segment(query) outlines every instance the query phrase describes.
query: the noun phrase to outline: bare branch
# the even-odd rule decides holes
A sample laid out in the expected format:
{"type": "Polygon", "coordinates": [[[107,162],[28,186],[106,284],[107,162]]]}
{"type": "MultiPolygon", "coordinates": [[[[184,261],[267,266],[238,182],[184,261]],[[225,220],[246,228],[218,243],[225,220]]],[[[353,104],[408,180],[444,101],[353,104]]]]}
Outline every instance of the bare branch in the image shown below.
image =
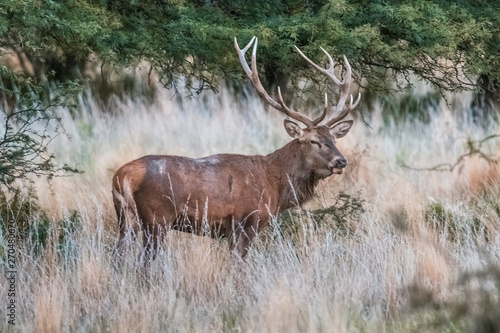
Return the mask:
{"type": "Polygon", "coordinates": [[[457,160],[453,164],[449,163],[443,163],[430,167],[424,167],[420,168],[416,167],[412,167],[403,162],[399,165],[404,168],[416,171],[429,171],[448,172],[452,172],[458,167],[460,171],[467,157],[477,156],[486,161],[490,164],[497,164],[499,160],[481,151],[482,145],[488,141],[496,138],[500,137],[500,134],[494,134],[486,137],[480,140],[472,140],[468,139],[466,143],[468,150],[467,152],[459,156],[457,160]]]}

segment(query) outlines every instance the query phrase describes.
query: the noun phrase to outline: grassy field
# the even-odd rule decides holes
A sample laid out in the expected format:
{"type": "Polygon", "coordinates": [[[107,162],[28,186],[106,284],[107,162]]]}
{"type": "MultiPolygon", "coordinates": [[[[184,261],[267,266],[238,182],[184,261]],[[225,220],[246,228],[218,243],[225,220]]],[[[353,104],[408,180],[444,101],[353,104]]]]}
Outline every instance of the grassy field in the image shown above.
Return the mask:
{"type": "MultiPolygon", "coordinates": [[[[452,171],[417,171],[401,166],[430,167],[442,163],[453,163],[468,151],[467,140],[479,140],[499,130],[494,122],[487,130],[475,127],[463,116],[468,96],[457,96],[447,105],[442,101],[435,110],[423,105],[419,112],[430,114],[427,120],[409,119],[402,121],[386,116],[387,104],[377,103],[363,109],[369,127],[356,115],[354,128],[339,143],[339,148],[349,162],[345,173],[331,177],[319,185],[316,197],[302,209],[285,213],[256,240],[244,265],[229,255],[227,242],[173,232],[169,233],[148,277],[143,276],[137,260],[142,245],[138,242],[123,268],[114,267],[112,252],[118,233],[111,193],[111,176],[122,164],[146,154],[172,154],[200,157],[223,152],[266,154],[284,145],[289,139],[283,127],[283,116],[277,112],[265,109],[260,100],[253,96],[235,98],[225,89],[219,94],[207,93],[193,100],[180,100],[169,92],[161,92],[157,102],[150,106],[139,98],[113,102],[104,108],[87,95],[81,98],[81,110],[72,118],[67,110],[60,110],[69,139],[62,134],[52,144],[53,151],[61,161],[75,165],[85,173],[55,179],[49,184],[44,180],[36,180],[33,189],[38,197],[38,205],[26,198],[27,187],[20,196],[2,198],[3,211],[14,215],[25,235],[19,235],[17,245],[16,326],[7,325],[6,306],[1,307],[0,331],[45,332],[81,331],[86,332],[376,332],[500,332],[500,196],[499,167],[476,154],[466,158],[452,171]]],[[[496,159],[500,140],[492,139],[482,143],[481,151],[496,159]]],[[[0,299],[7,299],[8,285],[1,282],[0,299]]],[[[5,262],[5,233],[0,248],[0,254],[5,262]]]]}

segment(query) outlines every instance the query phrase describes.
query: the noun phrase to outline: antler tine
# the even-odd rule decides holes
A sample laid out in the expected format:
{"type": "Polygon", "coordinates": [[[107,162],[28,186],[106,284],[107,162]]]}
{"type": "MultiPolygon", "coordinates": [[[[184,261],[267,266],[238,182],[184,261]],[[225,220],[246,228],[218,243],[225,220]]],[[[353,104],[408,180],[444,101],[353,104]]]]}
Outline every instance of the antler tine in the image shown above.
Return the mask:
{"type": "MultiPolygon", "coordinates": [[[[296,49],[303,58],[317,69],[323,74],[330,78],[339,88],[340,92],[340,97],[333,116],[325,125],[329,127],[346,117],[348,113],[358,105],[361,96],[360,93],[355,103],[352,102],[352,95],[349,107],[345,108],[344,106],[348,97],[352,81],[352,69],[347,59],[344,54],[344,61],[346,70],[343,81],[341,81],[334,75],[334,63],[332,58],[326,50],[320,47],[323,52],[327,55],[330,65],[328,69],[322,68],[309,59],[296,45],[296,49]]],[[[318,123],[316,118],[313,122],[316,126],[322,119],[318,123]]]]}
{"type": "Polygon", "coordinates": [[[246,46],[246,47],[240,50],[239,46],[237,42],[237,38],[235,36],[234,40],[234,44],[239,56],[240,62],[245,72],[250,79],[252,79],[252,72],[249,67],[244,57],[244,55],[256,38],[255,35],[251,40],[246,46]]]}
{"type": "Polygon", "coordinates": [[[313,121],[307,117],[297,112],[292,110],[286,106],[281,95],[280,89],[278,86],[278,92],[280,103],[271,98],[262,85],[258,74],[256,62],[256,54],[258,42],[258,38],[254,36],[248,45],[244,49],[240,49],[235,36],[235,47],[238,53],[241,65],[255,87],[260,96],[270,105],[274,108],[292,118],[302,123],[308,127],[313,127],[313,121]],[[245,53],[255,40],[251,58],[251,67],[248,66],[245,57],[245,53]]]}
{"type": "Polygon", "coordinates": [[[353,98],[351,94],[350,99],[350,106],[346,107],[340,111],[336,111],[334,116],[327,122],[326,127],[330,127],[339,121],[343,119],[348,115],[350,111],[354,110],[360,102],[361,94],[362,93],[358,93],[358,97],[354,103],[353,102],[353,98]]]}
{"type": "Polygon", "coordinates": [[[330,62],[330,66],[328,70],[319,66],[316,64],[311,60],[296,46],[294,46],[301,56],[307,61],[314,67],[320,71],[322,73],[333,80],[335,84],[340,85],[342,84],[340,80],[335,76],[334,71],[334,63],[332,58],[327,51],[325,51],[321,46],[321,49],[327,56],[330,62]]]}
{"type": "Polygon", "coordinates": [[[347,98],[349,94],[350,88],[352,81],[352,69],[345,55],[343,56],[346,69],[346,72],[344,78],[340,87],[340,96],[339,101],[336,107],[334,115],[330,119],[327,123],[326,126],[330,127],[347,116],[349,112],[353,110],[360,102],[361,95],[362,94],[358,93],[358,97],[354,103],[352,95],[350,95],[350,102],[348,107],[344,106],[347,98]]]}
{"type": "Polygon", "coordinates": [[[327,93],[325,93],[325,100],[323,112],[319,117],[313,120],[313,125],[316,126],[326,117],[327,112],[328,108],[328,104],[327,93]]]}
{"type": "Polygon", "coordinates": [[[251,59],[251,65],[252,75],[251,80],[261,97],[265,99],[272,107],[281,111],[282,107],[282,106],[269,96],[267,92],[265,90],[260,80],[257,69],[256,60],[256,54],[258,42],[258,37],[253,37],[255,38],[255,42],[253,47],[251,59]]]}

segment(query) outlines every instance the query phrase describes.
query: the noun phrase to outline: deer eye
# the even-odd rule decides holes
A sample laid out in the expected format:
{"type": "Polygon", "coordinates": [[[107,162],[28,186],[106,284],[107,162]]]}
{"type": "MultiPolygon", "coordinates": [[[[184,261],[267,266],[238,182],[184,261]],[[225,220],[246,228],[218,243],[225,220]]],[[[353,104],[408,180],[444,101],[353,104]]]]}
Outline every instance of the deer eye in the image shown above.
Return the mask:
{"type": "Polygon", "coordinates": [[[317,141],[312,140],[310,141],[312,145],[316,145],[320,150],[322,147],[322,145],[317,141]]]}

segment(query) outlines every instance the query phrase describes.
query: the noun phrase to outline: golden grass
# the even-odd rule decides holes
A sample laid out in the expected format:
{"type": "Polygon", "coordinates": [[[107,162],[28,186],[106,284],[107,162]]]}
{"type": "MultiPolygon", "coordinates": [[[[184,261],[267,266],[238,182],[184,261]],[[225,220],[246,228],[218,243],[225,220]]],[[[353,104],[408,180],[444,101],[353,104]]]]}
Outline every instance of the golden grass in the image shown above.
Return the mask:
{"type": "MultiPolygon", "coordinates": [[[[238,100],[225,90],[218,95],[210,93],[193,100],[178,100],[165,92],[159,101],[149,106],[140,100],[116,101],[114,110],[108,110],[85,97],[80,115],[72,119],[65,110],[60,110],[70,139],[60,136],[51,146],[60,160],[80,167],[86,173],[56,179],[49,185],[41,180],[36,183],[40,203],[55,225],[76,209],[82,227],[68,236],[76,250],[62,253],[56,238],[41,256],[30,252],[28,244],[20,244],[17,329],[21,331],[54,332],[70,331],[153,332],[370,332],[387,330],[412,310],[411,290],[415,285],[429,293],[429,302],[446,302],[456,295],[455,283],[463,272],[484,267],[491,262],[497,263],[500,255],[500,218],[494,205],[499,203],[498,168],[478,159],[468,159],[461,172],[420,172],[402,168],[398,159],[420,168],[455,161],[464,151],[463,145],[467,137],[480,138],[498,129],[492,126],[487,132],[462,121],[443,104],[430,124],[406,123],[399,126],[382,124],[380,107],[373,106],[370,130],[358,119],[349,135],[339,142],[339,147],[350,162],[346,172],[321,183],[316,197],[306,208],[325,208],[334,204],[340,190],[365,200],[365,212],[359,220],[351,221],[349,234],[336,232],[327,224],[314,228],[306,211],[299,214],[300,231],[290,237],[271,227],[265,236],[255,242],[244,265],[229,256],[227,243],[176,232],[169,233],[157,259],[145,277],[137,261],[141,245],[139,239],[123,267],[117,269],[112,260],[112,249],[117,238],[117,225],[111,197],[111,176],[120,165],[146,154],[174,154],[198,157],[225,152],[265,155],[289,141],[282,125],[283,118],[278,112],[266,110],[256,97],[238,100]],[[472,220],[488,233],[488,241],[466,229],[472,220]],[[459,222],[465,225],[459,239],[450,239],[450,224],[459,222]],[[484,192],[493,195],[490,201],[483,200],[484,192]]],[[[493,141],[484,149],[493,155],[498,149],[498,142],[493,141]]],[[[0,286],[0,298],[5,296],[5,288],[0,286]]]]}

